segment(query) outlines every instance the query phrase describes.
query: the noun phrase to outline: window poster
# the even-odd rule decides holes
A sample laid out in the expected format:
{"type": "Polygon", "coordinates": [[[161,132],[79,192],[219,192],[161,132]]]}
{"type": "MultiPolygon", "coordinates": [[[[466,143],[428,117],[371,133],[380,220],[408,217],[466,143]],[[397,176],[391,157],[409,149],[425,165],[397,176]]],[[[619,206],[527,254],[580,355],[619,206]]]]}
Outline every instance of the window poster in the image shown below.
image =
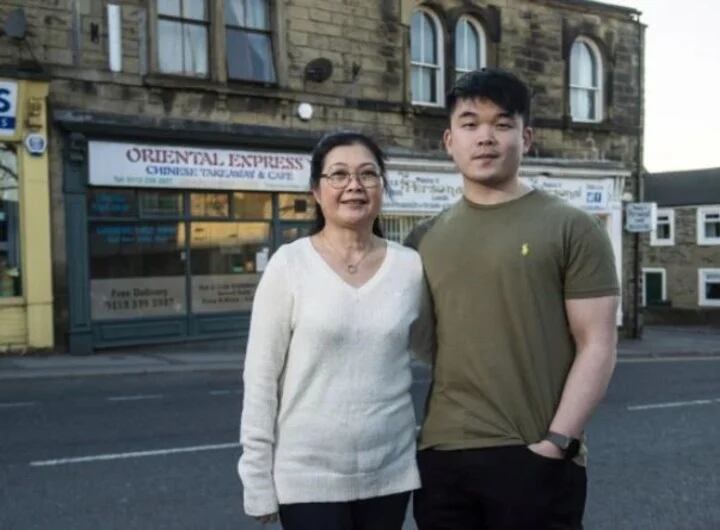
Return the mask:
{"type": "Polygon", "coordinates": [[[185,295],[186,291],[185,284],[186,280],[184,276],[174,276],[172,277],[155,277],[100,279],[91,280],[91,313],[94,320],[130,319],[136,318],[185,315],[186,311],[185,295]]]}
{"type": "Polygon", "coordinates": [[[192,277],[192,309],[194,313],[210,313],[240,311],[251,311],[255,291],[260,278],[259,274],[227,274],[225,275],[197,275],[192,277]]]}

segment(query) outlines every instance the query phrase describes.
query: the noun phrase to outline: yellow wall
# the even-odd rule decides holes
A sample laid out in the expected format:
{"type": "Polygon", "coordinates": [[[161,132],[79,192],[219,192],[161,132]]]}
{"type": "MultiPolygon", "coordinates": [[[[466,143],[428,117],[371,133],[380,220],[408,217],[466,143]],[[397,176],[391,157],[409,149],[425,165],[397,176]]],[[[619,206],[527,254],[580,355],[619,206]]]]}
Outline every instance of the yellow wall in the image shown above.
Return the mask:
{"type": "Polygon", "coordinates": [[[17,131],[14,137],[1,137],[0,141],[14,143],[16,147],[20,185],[19,192],[21,241],[22,297],[0,299],[0,350],[6,348],[53,348],[53,306],[51,276],[49,172],[47,151],[41,156],[31,156],[23,144],[26,134],[31,132],[43,134],[47,140],[47,107],[48,83],[37,81],[18,81],[17,131]]]}

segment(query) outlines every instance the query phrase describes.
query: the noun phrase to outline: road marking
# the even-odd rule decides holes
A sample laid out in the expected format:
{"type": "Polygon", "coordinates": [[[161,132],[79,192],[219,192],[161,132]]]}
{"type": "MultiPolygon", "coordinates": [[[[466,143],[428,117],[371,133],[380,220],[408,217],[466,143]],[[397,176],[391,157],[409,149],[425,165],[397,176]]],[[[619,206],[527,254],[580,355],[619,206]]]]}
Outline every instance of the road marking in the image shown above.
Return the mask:
{"type": "Polygon", "coordinates": [[[651,404],[628,406],[626,410],[631,411],[648,410],[683,407],[690,406],[707,405],[715,403],[720,403],[720,399],[702,399],[700,400],[682,401],[651,404]]]}
{"type": "Polygon", "coordinates": [[[184,447],[122,453],[108,454],[69,458],[30,462],[30,466],[37,467],[43,467],[103,461],[107,461],[146,457],[185,453],[230,449],[239,448],[241,443],[230,443],[198,446],[184,447]]]}
{"type": "Polygon", "coordinates": [[[12,402],[8,403],[0,403],[0,408],[16,408],[33,406],[37,403],[35,402],[12,402]]]}
{"type": "Polygon", "coordinates": [[[208,393],[209,395],[218,396],[237,394],[241,394],[241,390],[217,390],[213,391],[209,391],[208,393]]]}
{"type": "Polygon", "coordinates": [[[132,401],[152,399],[160,399],[165,396],[157,394],[155,395],[142,395],[120,396],[115,396],[107,397],[106,400],[111,401],[132,401]]]}

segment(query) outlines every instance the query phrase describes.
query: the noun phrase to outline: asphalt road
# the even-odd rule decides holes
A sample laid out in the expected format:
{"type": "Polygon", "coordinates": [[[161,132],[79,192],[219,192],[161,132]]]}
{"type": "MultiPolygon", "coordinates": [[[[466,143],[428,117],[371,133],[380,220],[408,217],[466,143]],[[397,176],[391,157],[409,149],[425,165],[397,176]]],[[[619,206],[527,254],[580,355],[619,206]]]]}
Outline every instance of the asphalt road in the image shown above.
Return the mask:
{"type": "MultiPolygon", "coordinates": [[[[237,445],[241,390],[238,373],[189,373],[50,379],[30,381],[4,381],[0,387],[0,529],[7,530],[219,529],[248,530],[262,527],[241,514],[241,487],[235,471],[240,449],[237,445]]],[[[720,526],[720,359],[699,361],[623,363],[619,366],[607,398],[590,424],[590,477],[586,529],[718,530],[720,526]]],[[[426,374],[419,370],[414,391],[419,411],[426,386],[426,374]]],[[[415,528],[408,518],[406,529],[415,528]]]]}

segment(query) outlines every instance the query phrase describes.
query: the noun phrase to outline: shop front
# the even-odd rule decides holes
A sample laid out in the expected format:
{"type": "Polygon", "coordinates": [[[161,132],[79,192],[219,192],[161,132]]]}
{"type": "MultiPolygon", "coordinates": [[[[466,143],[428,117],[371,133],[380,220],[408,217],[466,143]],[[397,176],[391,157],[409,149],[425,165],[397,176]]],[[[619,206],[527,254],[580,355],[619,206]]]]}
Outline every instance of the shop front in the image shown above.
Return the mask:
{"type": "Polygon", "coordinates": [[[29,349],[48,349],[53,347],[53,330],[51,277],[48,166],[47,155],[46,102],[49,84],[44,80],[0,79],[0,351],[25,351],[29,349]]]}
{"type": "MultiPolygon", "coordinates": [[[[66,174],[67,251],[70,300],[69,347],[73,353],[88,353],[98,348],[177,341],[246,336],[255,288],[271,254],[281,245],[308,234],[316,209],[309,189],[309,152],[213,147],[89,138],[85,149],[87,154],[81,179],[73,184],[66,174]]],[[[449,161],[390,157],[387,166],[391,192],[383,207],[382,219],[387,238],[401,242],[419,221],[433,215],[455,203],[462,195],[462,179],[449,161]]],[[[619,257],[621,245],[619,194],[624,177],[618,173],[579,177],[580,169],[560,177],[550,176],[553,169],[545,165],[523,167],[523,179],[603,218],[619,257]]]]}

